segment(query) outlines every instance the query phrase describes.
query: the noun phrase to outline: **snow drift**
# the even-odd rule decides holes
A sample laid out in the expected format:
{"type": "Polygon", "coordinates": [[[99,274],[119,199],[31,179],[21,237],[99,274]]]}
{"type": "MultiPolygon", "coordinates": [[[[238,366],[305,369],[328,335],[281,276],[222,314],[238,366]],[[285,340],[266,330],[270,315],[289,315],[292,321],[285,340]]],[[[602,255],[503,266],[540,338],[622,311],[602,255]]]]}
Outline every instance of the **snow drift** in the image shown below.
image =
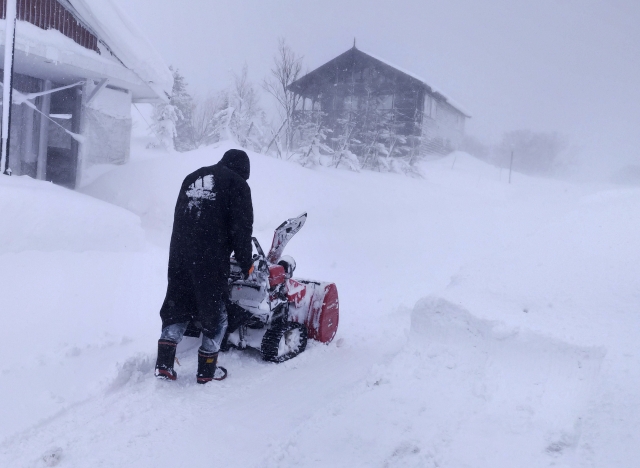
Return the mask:
{"type": "Polygon", "coordinates": [[[50,251],[69,251],[78,252],[90,250],[109,251],[133,251],[142,249],[144,241],[144,235],[138,216],[109,204],[101,202],[55,185],[34,180],[24,175],[24,177],[0,177],[0,212],[4,218],[0,232],[0,252],[18,252],[27,250],[50,251]]]}
{"type": "Polygon", "coordinates": [[[409,343],[388,365],[374,367],[365,384],[300,426],[269,458],[268,466],[405,466],[428,467],[451,466],[573,466],[585,416],[589,408],[592,382],[597,376],[603,356],[603,349],[574,346],[523,330],[510,328],[498,322],[479,319],[460,307],[436,297],[428,297],[418,302],[412,312],[409,343]]]}

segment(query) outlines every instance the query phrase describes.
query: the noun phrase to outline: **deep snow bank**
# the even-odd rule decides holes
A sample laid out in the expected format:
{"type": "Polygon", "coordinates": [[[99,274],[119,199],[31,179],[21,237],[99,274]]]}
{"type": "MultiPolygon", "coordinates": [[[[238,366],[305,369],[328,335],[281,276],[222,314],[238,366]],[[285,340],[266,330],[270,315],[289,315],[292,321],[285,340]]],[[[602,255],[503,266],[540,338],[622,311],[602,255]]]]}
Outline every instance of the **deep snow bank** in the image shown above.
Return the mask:
{"type": "Polygon", "coordinates": [[[49,183],[25,177],[1,177],[0,182],[0,292],[4,334],[0,344],[0,355],[4,358],[0,365],[0,438],[24,429],[87,397],[99,384],[101,378],[114,372],[112,363],[105,367],[100,362],[103,355],[131,351],[132,334],[138,335],[141,331],[131,331],[141,317],[148,316],[147,305],[159,293],[146,280],[153,275],[154,256],[149,254],[139,216],[113,205],[49,183]],[[130,291],[133,284],[138,285],[138,291],[130,291]]]}
{"type": "Polygon", "coordinates": [[[407,363],[414,361],[415,371],[407,373],[432,393],[441,394],[439,403],[431,399],[424,402],[437,409],[433,417],[453,414],[450,426],[438,429],[453,436],[443,451],[444,466],[520,466],[573,465],[577,460],[578,445],[581,441],[583,421],[589,413],[594,387],[605,352],[604,348],[575,346],[519,327],[506,326],[502,322],[479,319],[461,307],[439,298],[432,297],[420,301],[413,310],[411,343],[406,356],[401,357],[396,365],[405,376],[407,363]]]}
{"type": "Polygon", "coordinates": [[[343,399],[316,413],[313,418],[301,426],[267,460],[267,466],[340,466],[437,467],[442,466],[507,467],[574,466],[584,418],[588,413],[593,384],[603,358],[603,349],[573,346],[551,338],[476,317],[460,307],[436,297],[429,297],[418,302],[412,312],[409,340],[405,348],[387,365],[381,364],[373,368],[366,382],[343,399]]]}
{"type": "Polygon", "coordinates": [[[142,248],[144,236],[138,216],[108,204],[47,182],[39,181],[24,177],[0,177],[0,211],[3,219],[0,228],[0,252],[18,252],[27,250],[48,251],[60,250],[77,252],[89,250],[112,251],[133,251],[142,248]]]}
{"type": "Polygon", "coordinates": [[[638,306],[638,279],[640,275],[640,249],[637,242],[640,237],[640,189],[610,189],[582,196],[573,207],[561,216],[548,218],[535,223],[535,229],[525,233],[512,232],[491,254],[481,258],[469,259],[452,279],[443,294],[449,299],[461,302],[487,317],[499,316],[576,343],[619,344],[622,337],[628,345],[633,336],[627,336],[628,320],[638,320],[633,312],[638,306]]]}

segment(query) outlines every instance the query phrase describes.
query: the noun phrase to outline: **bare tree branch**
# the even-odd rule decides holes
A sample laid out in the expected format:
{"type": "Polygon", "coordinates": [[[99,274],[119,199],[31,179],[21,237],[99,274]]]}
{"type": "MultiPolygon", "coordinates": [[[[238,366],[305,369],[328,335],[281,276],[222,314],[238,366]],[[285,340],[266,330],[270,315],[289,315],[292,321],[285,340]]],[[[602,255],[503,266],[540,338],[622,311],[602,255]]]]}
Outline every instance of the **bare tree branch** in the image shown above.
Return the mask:
{"type": "Polygon", "coordinates": [[[278,44],[278,51],[274,59],[274,65],[271,71],[271,76],[263,81],[263,89],[274,97],[278,104],[281,118],[287,122],[285,130],[285,149],[290,151],[293,141],[293,114],[300,100],[300,96],[294,93],[288,89],[289,85],[295,81],[300,77],[302,69],[302,56],[298,56],[294,52],[286,43],[285,38],[280,38],[278,44]]]}

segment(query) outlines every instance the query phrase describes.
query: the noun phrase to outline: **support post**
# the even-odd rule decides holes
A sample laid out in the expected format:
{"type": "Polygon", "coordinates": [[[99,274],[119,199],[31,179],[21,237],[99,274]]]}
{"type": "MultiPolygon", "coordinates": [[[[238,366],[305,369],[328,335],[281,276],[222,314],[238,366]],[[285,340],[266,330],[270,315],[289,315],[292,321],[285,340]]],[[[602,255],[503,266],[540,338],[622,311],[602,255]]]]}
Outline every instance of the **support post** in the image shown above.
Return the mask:
{"type": "Polygon", "coordinates": [[[18,175],[26,174],[33,177],[36,174],[31,171],[36,168],[37,160],[37,156],[34,152],[35,122],[35,110],[27,105],[22,108],[23,112],[23,123],[24,129],[22,139],[23,143],[22,160],[19,164],[13,166],[20,172],[18,175]]]}
{"type": "MultiPolygon", "coordinates": [[[[49,121],[48,117],[50,113],[51,94],[47,93],[42,96],[42,106],[40,119],[39,138],[37,166],[37,179],[44,180],[46,179],[47,164],[48,139],[49,121]]],[[[43,91],[49,91],[52,87],[52,82],[49,80],[45,80],[43,91]]]]}
{"type": "Polygon", "coordinates": [[[511,184],[511,183],[512,165],[513,165],[514,150],[512,148],[511,153],[510,161],[509,176],[509,184],[511,184]]]}
{"type": "Polygon", "coordinates": [[[6,7],[6,26],[5,47],[4,62],[3,95],[2,133],[2,151],[0,159],[0,173],[11,175],[11,170],[9,164],[10,133],[11,113],[12,98],[13,76],[13,68],[15,45],[15,32],[17,5],[17,0],[7,0],[6,7]]]}

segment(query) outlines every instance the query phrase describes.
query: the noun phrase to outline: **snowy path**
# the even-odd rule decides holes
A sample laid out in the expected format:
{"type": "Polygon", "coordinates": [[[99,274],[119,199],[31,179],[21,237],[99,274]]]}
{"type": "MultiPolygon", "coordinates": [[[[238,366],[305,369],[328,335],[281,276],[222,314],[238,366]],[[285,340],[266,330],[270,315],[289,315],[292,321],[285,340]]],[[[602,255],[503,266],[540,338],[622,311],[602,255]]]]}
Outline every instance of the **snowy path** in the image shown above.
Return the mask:
{"type": "Polygon", "coordinates": [[[218,385],[200,386],[195,381],[197,340],[185,339],[178,353],[181,365],[178,369],[181,378],[175,383],[158,382],[151,376],[155,355],[142,355],[127,360],[105,391],[6,441],[3,445],[3,466],[40,466],[46,450],[64,446],[64,466],[75,467],[98,466],[180,466],[188,460],[191,466],[253,466],[262,454],[268,454],[282,437],[287,437],[292,431],[366,378],[368,370],[386,349],[371,349],[347,345],[326,347],[315,343],[298,359],[279,365],[264,363],[256,353],[233,351],[223,357],[225,364],[234,371],[232,376],[218,385]]]}
{"type": "MultiPolygon", "coordinates": [[[[640,347],[635,336],[640,326],[638,286],[634,281],[640,272],[638,191],[597,191],[556,182],[518,177],[512,186],[499,181],[494,169],[459,156],[454,172],[447,160],[427,166],[425,181],[392,175],[304,169],[285,162],[252,154],[252,188],[256,210],[255,234],[265,243],[281,220],[308,210],[310,221],[286,249],[297,260],[299,276],[335,281],[340,292],[341,320],[337,339],[329,347],[315,344],[293,361],[279,365],[262,362],[255,353],[233,351],[220,358],[231,374],[225,382],[204,386],[195,385],[196,341],[186,339],[179,347],[178,382],[156,382],[152,375],[159,321],[156,313],[164,295],[167,248],[175,193],[183,175],[218,158],[225,148],[129,164],[107,174],[84,190],[100,200],[101,228],[85,231],[88,197],[76,193],[77,206],[53,239],[28,239],[13,251],[0,252],[1,297],[12,310],[8,326],[17,331],[2,344],[3,355],[13,356],[0,367],[0,392],[6,405],[0,408],[0,467],[43,467],[43,456],[58,448],[60,467],[186,466],[271,467],[305,466],[464,467],[599,467],[614,459],[617,467],[637,467],[640,457],[632,436],[640,418],[640,347]],[[71,249],[82,231],[84,249],[71,249]]],[[[69,196],[55,190],[47,197],[69,196]]]]}

